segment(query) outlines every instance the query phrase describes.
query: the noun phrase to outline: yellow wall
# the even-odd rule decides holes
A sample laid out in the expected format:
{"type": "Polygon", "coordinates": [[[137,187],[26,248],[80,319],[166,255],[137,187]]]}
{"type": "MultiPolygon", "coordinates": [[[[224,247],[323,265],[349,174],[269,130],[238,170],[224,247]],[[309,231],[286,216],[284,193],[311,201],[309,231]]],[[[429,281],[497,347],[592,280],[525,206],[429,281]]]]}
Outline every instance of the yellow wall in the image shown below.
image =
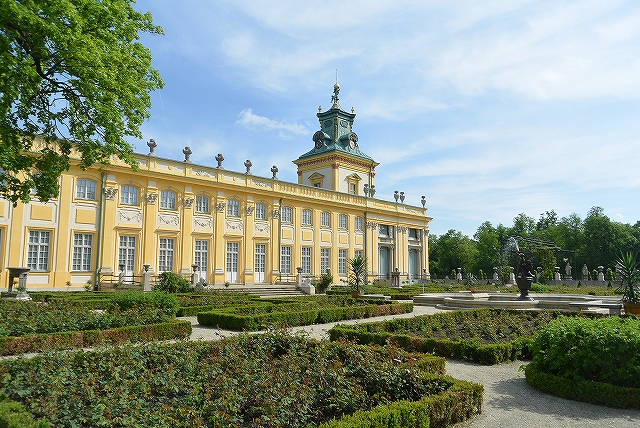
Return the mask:
{"type": "Polygon", "coordinates": [[[301,264],[302,247],[311,247],[312,259],[311,274],[320,274],[320,248],[330,248],[330,266],[336,282],[346,275],[338,273],[338,251],[345,248],[349,258],[355,257],[355,250],[362,250],[369,259],[370,274],[378,274],[378,246],[381,242],[376,229],[380,223],[394,227],[395,235],[384,239],[384,244],[393,247],[393,267],[406,276],[408,269],[408,246],[421,251],[421,270],[428,267],[427,242],[428,218],[425,209],[329,190],[182,162],[139,155],[140,171],[134,172],[125,165],[116,163],[102,170],[92,169],[86,171],[73,167],[61,177],[61,190],[59,199],[43,203],[38,201],[14,207],[6,201],[0,201],[0,284],[6,288],[7,278],[6,266],[27,266],[29,258],[29,231],[48,232],[50,238],[47,268],[41,271],[33,268],[28,278],[28,287],[66,287],[67,281],[74,286],[81,286],[98,275],[119,274],[120,241],[135,242],[133,257],[133,275],[141,275],[144,264],[149,264],[152,271],[159,272],[161,243],[173,242],[173,272],[185,274],[191,273],[197,241],[205,241],[208,247],[207,270],[202,277],[210,284],[223,284],[229,277],[226,271],[228,242],[238,246],[238,263],[236,283],[252,284],[261,279],[255,267],[256,244],[266,245],[264,283],[274,283],[280,279],[280,246],[291,246],[291,276],[301,264]],[[75,235],[92,236],[90,269],[73,270],[74,240],[75,235]],[[92,180],[96,186],[95,199],[77,198],[78,180],[92,180]],[[137,204],[126,204],[121,200],[123,185],[137,188],[137,204]],[[161,191],[173,192],[176,197],[176,209],[161,208],[161,191]],[[209,212],[196,212],[197,196],[209,198],[209,212]],[[312,210],[312,224],[302,226],[302,209],[312,210]],[[406,231],[410,228],[420,231],[421,240],[409,242],[406,231]],[[291,222],[282,221],[282,207],[290,207],[293,213],[291,222]],[[227,214],[229,201],[238,202],[238,216],[227,214]],[[256,219],[258,203],[266,206],[266,219],[256,219]],[[330,226],[321,226],[322,212],[330,213],[330,226]],[[339,228],[339,214],[347,215],[347,228],[339,228]],[[356,230],[356,217],[362,218],[362,230],[356,230]]]}

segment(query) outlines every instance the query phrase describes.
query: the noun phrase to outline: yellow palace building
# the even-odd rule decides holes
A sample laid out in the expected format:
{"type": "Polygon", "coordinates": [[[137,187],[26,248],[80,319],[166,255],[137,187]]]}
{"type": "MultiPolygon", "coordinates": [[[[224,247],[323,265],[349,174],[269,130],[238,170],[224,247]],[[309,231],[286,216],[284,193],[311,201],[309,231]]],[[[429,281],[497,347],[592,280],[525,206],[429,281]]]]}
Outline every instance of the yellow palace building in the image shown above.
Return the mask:
{"type": "Polygon", "coordinates": [[[245,172],[225,170],[223,155],[216,156],[217,166],[194,165],[189,158],[192,150],[185,146],[183,160],[164,159],[154,155],[155,141],[149,140],[149,154],[135,154],[141,169],[136,172],[116,160],[110,165],[84,171],[75,165],[60,178],[60,197],[46,202],[34,201],[14,207],[7,200],[0,200],[0,282],[3,288],[8,284],[8,267],[30,267],[27,282],[29,288],[80,286],[116,277],[136,283],[145,269],[156,274],[167,270],[186,275],[195,271],[197,277],[208,284],[273,284],[293,281],[298,271],[304,275],[319,275],[330,269],[337,284],[347,277],[347,260],[358,255],[367,257],[370,280],[387,282],[396,271],[404,282],[428,277],[428,218],[423,195],[421,207],[404,205],[404,194],[395,194],[395,203],[375,198],[375,168],[379,164],[360,150],[357,136],[352,130],[355,114],[341,109],[338,98],[339,88],[336,84],[330,110],[316,113],[321,127],[313,136],[313,148],[294,161],[298,169],[298,183],[279,181],[275,165],[271,177],[256,177],[251,172],[251,161],[245,161],[245,172]]]}

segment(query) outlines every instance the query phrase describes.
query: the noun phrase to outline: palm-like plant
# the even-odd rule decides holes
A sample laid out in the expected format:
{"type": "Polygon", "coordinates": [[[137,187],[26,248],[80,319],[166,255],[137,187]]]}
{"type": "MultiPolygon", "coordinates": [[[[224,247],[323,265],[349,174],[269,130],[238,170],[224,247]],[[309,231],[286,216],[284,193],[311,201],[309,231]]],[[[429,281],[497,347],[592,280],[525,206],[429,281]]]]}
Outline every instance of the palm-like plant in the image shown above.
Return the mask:
{"type": "Polygon", "coordinates": [[[621,254],[616,263],[616,278],[620,283],[617,292],[622,294],[622,300],[627,302],[636,303],[640,303],[640,266],[636,260],[635,255],[630,252],[621,254]]]}
{"type": "Polygon", "coordinates": [[[367,282],[367,262],[366,258],[364,258],[359,255],[352,259],[349,259],[348,264],[349,271],[348,276],[348,281],[351,291],[359,293],[367,282]]]}

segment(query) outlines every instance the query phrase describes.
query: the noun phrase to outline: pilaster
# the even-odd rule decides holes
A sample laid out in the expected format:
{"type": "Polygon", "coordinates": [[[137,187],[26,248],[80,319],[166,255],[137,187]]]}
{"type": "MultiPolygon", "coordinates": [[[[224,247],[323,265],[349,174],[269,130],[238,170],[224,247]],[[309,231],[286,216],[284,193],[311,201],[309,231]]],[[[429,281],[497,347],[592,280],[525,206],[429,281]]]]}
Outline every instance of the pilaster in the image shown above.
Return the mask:
{"type": "Polygon", "coordinates": [[[214,284],[224,284],[225,280],[225,261],[226,243],[224,238],[226,201],[223,192],[220,191],[215,201],[215,211],[214,220],[215,224],[214,229],[213,257],[214,261],[213,265],[214,267],[213,275],[214,279],[214,284]]]}

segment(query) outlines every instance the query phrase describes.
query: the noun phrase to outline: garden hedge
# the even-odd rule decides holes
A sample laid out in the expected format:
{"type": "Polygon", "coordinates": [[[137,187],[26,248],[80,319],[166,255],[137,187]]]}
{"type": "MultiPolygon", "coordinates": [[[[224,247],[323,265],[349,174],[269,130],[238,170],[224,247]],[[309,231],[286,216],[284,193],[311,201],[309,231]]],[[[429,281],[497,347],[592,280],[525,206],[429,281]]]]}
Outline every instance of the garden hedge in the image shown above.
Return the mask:
{"type": "MultiPolygon", "coordinates": [[[[362,344],[376,344],[381,345],[391,341],[407,350],[431,353],[449,358],[464,359],[488,365],[519,359],[530,359],[532,355],[529,345],[538,327],[547,324],[553,319],[567,312],[553,311],[520,311],[508,309],[476,309],[478,310],[456,311],[380,322],[351,325],[337,325],[329,331],[331,341],[341,338],[357,341],[362,344]]],[[[573,313],[576,317],[601,317],[600,314],[573,313]]]]}
{"type": "Polygon", "coordinates": [[[88,347],[105,344],[113,344],[128,341],[135,342],[187,338],[191,335],[192,329],[191,322],[184,320],[174,320],[164,323],[124,327],[105,330],[97,330],[79,331],[29,335],[17,337],[0,337],[0,356],[14,355],[26,353],[39,352],[51,349],[64,349],[88,347]]]}
{"type": "Polygon", "coordinates": [[[38,421],[34,420],[33,416],[26,410],[22,404],[9,399],[4,393],[0,392],[0,427],[5,428],[49,428],[50,424],[47,422],[42,420],[38,421]]]}
{"type": "Polygon", "coordinates": [[[333,322],[342,320],[363,318],[412,312],[414,304],[380,301],[373,303],[356,306],[335,306],[301,309],[298,304],[292,304],[272,305],[266,304],[227,308],[198,313],[198,323],[202,325],[215,326],[222,328],[236,330],[256,331],[277,325],[296,326],[333,322]]]}
{"type": "Polygon", "coordinates": [[[413,402],[407,401],[400,401],[377,407],[369,411],[360,411],[333,421],[320,425],[319,428],[422,428],[443,428],[466,420],[472,416],[481,412],[483,396],[483,386],[481,385],[455,379],[445,375],[444,378],[453,384],[445,391],[439,394],[425,396],[421,400],[413,402]]]}
{"type": "Polygon", "coordinates": [[[535,362],[530,362],[525,368],[525,373],[526,379],[529,384],[542,391],[562,398],[611,407],[640,409],[640,388],[635,388],[623,387],[601,382],[568,379],[568,378],[544,372],[538,366],[535,362]]]}

